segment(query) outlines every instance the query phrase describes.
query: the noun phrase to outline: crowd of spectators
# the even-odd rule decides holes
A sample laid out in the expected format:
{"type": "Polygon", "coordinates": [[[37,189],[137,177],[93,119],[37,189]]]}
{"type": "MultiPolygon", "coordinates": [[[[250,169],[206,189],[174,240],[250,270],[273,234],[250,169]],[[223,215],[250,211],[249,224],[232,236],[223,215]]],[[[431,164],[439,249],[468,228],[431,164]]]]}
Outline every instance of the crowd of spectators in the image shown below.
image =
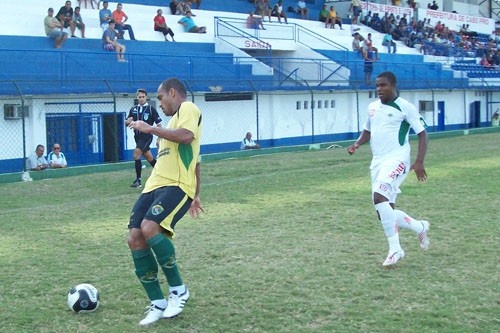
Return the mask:
{"type": "MultiPolygon", "coordinates": [[[[471,31],[468,24],[464,24],[458,29],[448,26],[440,21],[435,24],[431,24],[430,18],[421,20],[410,19],[405,15],[400,16],[386,13],[382,18],[376,13],[367,12],[369,13],[362,18],[362,23],[386,35],[386,39],[392,38],[393,41],[399,41],[409,47],[418,49],[422,53],[427,55],[444,56],[456,56],[484,58],[491,68],[499,68],[500,64],[499,61],[500,39],[498,35],[483,36],[474,31],[471,31]]],[[[430,7],[436,7],[434,2],[430,7]]]]}

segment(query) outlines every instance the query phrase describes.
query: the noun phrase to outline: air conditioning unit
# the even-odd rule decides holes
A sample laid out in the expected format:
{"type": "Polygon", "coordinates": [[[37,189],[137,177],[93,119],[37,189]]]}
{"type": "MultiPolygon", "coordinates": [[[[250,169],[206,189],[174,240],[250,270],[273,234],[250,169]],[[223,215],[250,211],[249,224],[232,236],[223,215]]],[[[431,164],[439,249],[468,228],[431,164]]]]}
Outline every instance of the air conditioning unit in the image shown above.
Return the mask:
{"type": "Polygon", "coordinates": [[[4,104],[4,119],[7,120],[13,120],[22,119],[23,115],[23,113],[25,118],[29,117],[29,106],[22,106],[18,104],[4,104]]]}

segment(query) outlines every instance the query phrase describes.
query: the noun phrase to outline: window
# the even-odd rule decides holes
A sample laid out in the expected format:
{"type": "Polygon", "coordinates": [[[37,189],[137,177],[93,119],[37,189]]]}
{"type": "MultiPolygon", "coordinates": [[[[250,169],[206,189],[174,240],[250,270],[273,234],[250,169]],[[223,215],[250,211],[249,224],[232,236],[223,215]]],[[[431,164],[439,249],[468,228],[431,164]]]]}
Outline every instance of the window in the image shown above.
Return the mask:
{"type": "Polygon", "coordinates": [[[296,110],[300,110],[301,109],[301,105],[302,105],[301,101],[297,101],[296,104],[296,110]]]}
{"type": "Polygon", "coordinates": [[[419,112],[430,112],[434,111],[434,105],[433,101],[419,101],[419,112]]]}

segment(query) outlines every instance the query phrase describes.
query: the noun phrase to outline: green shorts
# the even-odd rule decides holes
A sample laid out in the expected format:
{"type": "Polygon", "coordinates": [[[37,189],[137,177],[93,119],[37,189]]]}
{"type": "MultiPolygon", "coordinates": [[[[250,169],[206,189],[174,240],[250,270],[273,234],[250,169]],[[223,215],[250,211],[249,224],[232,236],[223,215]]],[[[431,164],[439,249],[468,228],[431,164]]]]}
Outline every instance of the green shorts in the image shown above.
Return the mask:
{"type": "Polygon", "coordinates": [[[169,237],[173,237],[176,223],[183,217],[190,207],[192,200],[180,187],[174,186],[165,186],[157,189],[151,192],[141,194],[132,210],[128,226],[129,229],[136,228],[140,229],[143,219],[151,220],[157,223],[162,227],[169,237]]]}

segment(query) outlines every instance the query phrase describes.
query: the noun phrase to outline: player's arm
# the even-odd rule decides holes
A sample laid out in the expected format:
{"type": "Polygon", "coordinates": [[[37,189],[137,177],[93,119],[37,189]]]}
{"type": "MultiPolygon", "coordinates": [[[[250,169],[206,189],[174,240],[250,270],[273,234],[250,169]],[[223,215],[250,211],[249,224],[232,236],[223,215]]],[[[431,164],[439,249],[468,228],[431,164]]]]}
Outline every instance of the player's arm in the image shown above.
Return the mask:
{"type": "Polygon", "coordinates": [[[348,152],[350,155],[354,154],[357,149],[362,145],[369,141],[371,137],[371,133],[369,131],[365,130],[363,130],[356,142],[348,147],[348,152]]]}
{"type": "Polygon", "coordinates": [[[190,130],[183,128],[176,128],[172,129],[168,128],[156,127],[150,125],[143,121],[134,121],[130,123],[129,127],[140,131],[141,132],[155,135],[159,137],[173,142],[185,144],[190,144],[194,138],[194,134],[190,130]]]}
{"type": "Polygon", "coordinates": [[[201,175],[200,168],[200,164],[199,161],[196,165],[195,170],[196,180],[196,186],[195,195],[191,204],[189,211],[191,217],[195,218],[199,216],[201,212],[205,213],[204,212],[199,196],[200,191],[201,175]]]}
{"type": "Polygon", "coordinates": [[[418,135],[418,141],[419,139],[417,155],[415,162],[411,166],[410,170],[414,170],[418,180],[424,182],[426,181],[427,177],[426,171],[424,165],[424,161],[427,149],[428,142],[428,138],[426,130],[422,130],[418,135]]]}

